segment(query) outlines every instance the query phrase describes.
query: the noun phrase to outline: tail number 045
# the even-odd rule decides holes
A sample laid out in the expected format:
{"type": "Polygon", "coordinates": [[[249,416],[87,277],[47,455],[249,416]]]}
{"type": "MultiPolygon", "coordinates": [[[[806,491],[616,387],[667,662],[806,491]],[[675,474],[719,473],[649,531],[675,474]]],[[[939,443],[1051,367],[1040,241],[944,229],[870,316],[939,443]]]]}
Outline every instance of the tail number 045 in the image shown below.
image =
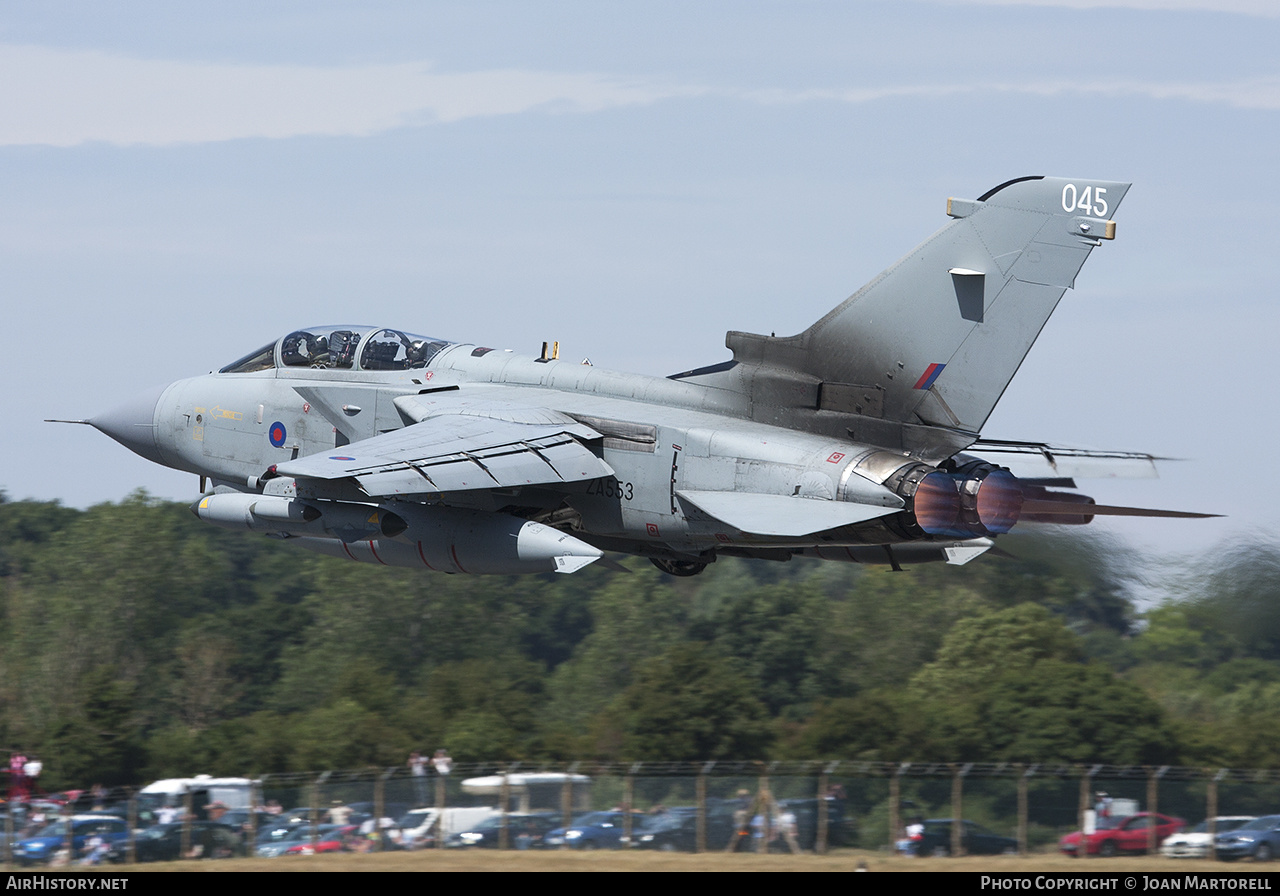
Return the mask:
{"type": "Polygon", "coordinates": [[[1106,188],[1087,185],[1079,189],[1075,184],[1069,183],[1063,187],[1062,196],[1062,206],[1065,212],[1069,213],[1076,211],[1099,218],[1105,218],[1108,212],[1108,205],[1105,198],[1106,188]]]}

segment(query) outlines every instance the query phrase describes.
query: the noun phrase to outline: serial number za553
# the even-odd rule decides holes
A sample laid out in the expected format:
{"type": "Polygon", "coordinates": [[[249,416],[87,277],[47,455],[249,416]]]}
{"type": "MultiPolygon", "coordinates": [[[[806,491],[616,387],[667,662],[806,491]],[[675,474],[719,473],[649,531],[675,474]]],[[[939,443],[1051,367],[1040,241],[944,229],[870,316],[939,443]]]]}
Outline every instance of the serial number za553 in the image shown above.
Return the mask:
{"type": "Polygon", "coordinates": [[[623,482],[613,477],[606,477],[593,480],[588,484],[587,495],[601,496],[612,499],[618,499],[630,501],[633,497],[633,486],[631,482],[623,482]]]}

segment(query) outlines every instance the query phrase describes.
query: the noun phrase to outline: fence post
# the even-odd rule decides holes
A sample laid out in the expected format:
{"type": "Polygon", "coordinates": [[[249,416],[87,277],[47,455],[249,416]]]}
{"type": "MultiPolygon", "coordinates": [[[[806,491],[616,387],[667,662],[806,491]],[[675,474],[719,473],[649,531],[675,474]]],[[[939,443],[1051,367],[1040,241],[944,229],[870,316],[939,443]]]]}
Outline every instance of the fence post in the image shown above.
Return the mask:
{"type": "MultiPolygon", "coordinates": [[[[696,780],[696,839],[695,848],[698,853],[707,852],[707,823],[706,807],[707,793],[707,778],[715,763],[707,762],[701,768],[696,780]]],[[[737,833],[735,828],[734,834],[735,838],[737,833]]]]}
{"type": "Polygon", "coordinates": [[[952,819],[950,837],[950,855],[955,856],[965,855],[962,802],[963,780],[972,768],[973,763],[966,763],[959,766],[953,765],[952,786],[951,791],[952,819]]]}
{"type": "Polygon", "coordinates": [[[1081,858],[1088,858],[1086,827],[1086,820],[1092,806],[1093,788],[1092,782],[1097,773],[1101,770],[1102,765],[1093,765],[1084,771],[1080,784],[1078,828],[1081,834],[1076,855],[1081,858]]]}
{"type": "Polygon", "coordinates": [[[248,803],[247,838],[243,831],[240,838],[245,842],[245,855],[251,857],[255,855],[258,832],[258,807],[266,801],[261,800],[260,785],[260,779],[251,777],[250,781],[248,803]]]}
{"type": "Polygon", "coordinates": [[[889,813],[889,847],[891,851],[895,850],[899,835],[902,830],[900,814],[900,776],[906,765],[901,763],[894,770],[890,780],[889,813]]]}
{"type": "Polygon", "coordinates": [[[11,798],[6,805],[5,822],[4,821],[5,834],[3,860],[6,866],[12,864],[12,846],[14,842],[14,809],[16,805],[11,798]]]}
{"type": "Polygon", "coordinates": [[[1077,857],[1082,859],[1088,856],[1086,844],[1087,839],[1086,826],[1087,811],[1091,803],[1091,774],[1086,771],[1081,777],[1078,795],[1078,815],[1077,828],[1080,832],[1080,837],[1077,846],[1077,857]]]}
{"type": "Polygon", "coordinates": [[[180,860],[184,860],[190,857],[191,848],[193,812],[193,796],[189,785],[184,790],[182,828],[180,840],[180,860]]]}
{"type": "Polygon", "coordinates": [[[824,766],[818,776],[817,795],[817,827],[814,848],[815,854],[822,855],[827,853],[828,829],[828,806],[826,797],[829,788],[828,775],[838,766],[839,762],[833,762],[828,766],[824,766]]]}
{"type": "Polygon", "coordinates": [[[508,812],[510,796],[510,784],[509,777],[511,769],[503,769],[500,791],[500,798],[501,802],[500,811],[499,850],[507,850],[510,846],[508,823],[508,812]]]}
{"type": "Polygon", "coordinates": [[[634,777],[641,764],[637,762],[630,766],[624,778],[623,808],[624,812],[623,827],[623,842],[629,845],[631,841],[632,827],[632,815],[634,808],[634,777]]]}
{"type": "Polygon", "coordinates": [[[1216,861],[1216,817],[1218,813],[1218,783],[1225,774],[1226,770],[1218,770],[1216,774],[1211,774],[1207,783],[1207,796],[1206,817],[1208,822],[1209,842],[1209,847],[1204,857],[1210,861],[1216,861]]]}
{"type": "MultiPolygon", "coordinates": [[[[561,805],[562,817],[562,827],[567,830],[572,822],[573,783],[572,779],[579,764],[575,762],[570,765],[562,787],[561,805]]],[[[567,844],[561,848],[567,848],[567,844]]]]}
{"type": "Polygon", "coordinates": [[[384,836],[389,836],[382,827],[382,820],[386,815],[385,785],[387,780],[396,772],[397,768],[393,766],[379,772],[375,769],[374,792],[375,829],[380,851],[383,847],[382,841],[384,836]]]}
{"type": "Polygon", "coordinates": [[[758,783],[757,804],[761,821],[761,835],[756,844],[756,852],[767,852],[768,844],[771,837],[771,818],[773,811],[773,800],[769,783],[769,776],[767,770],[761,773],[758,783]]]}
{"type": "Polygon", "coordinates": [[[1154,852],[1157,846],[1157,819],[1156,814],[1158,810],[1158,781],[1168,770],[1169,766],[1163,766],[1156,769],[1149,769],[1148,774],[1147,799],[1149,816],[1148,818],[1147,847],[1148,852],[1154,852]]]}
{"type": "MultiPolygon", "coordinates": [[[[318,838],[318,832],[320,808],[322,800],[322,786],[330,774],[329,770],[324,772],[312,782],[312,791],[310,803],[311,807],[310,816],[310,839],[313,850],[318,838]]],[[[380,851],[380,844],[378,838],[378,830],[376,817],[377,809],[375,801],[375,814],[374,835],[375,851],[380,851]]]]}
{"type": "Polygon", "coordinates": [[[134,864],[136,857],[136,847],[135,830],[137,826],[137,791],[131,791],[127,800],[126,821],[127,828],[126,841],[126,855],[125,860],[126,864],[134,864]]]}
{"type": "Polygon", "coordinates": [[[446,836],[445,816],[446,802],[446,791],[447,777],[437,772],[435,776],[435,802],[436,814],[434,822],[435,832],[434,847],[443,849],[446,836]]]}
{"type": "Polygon", "coordinates": [[[1019,776],[1017,796],[1018,808],[1017,836],[1019,856],[1024,856],[1028,855],[1028,823],[1029,815],[1028,792],[1028,780],[1035,772],[1038,766],[1033,765],[1023,770],[1019,776]]]}

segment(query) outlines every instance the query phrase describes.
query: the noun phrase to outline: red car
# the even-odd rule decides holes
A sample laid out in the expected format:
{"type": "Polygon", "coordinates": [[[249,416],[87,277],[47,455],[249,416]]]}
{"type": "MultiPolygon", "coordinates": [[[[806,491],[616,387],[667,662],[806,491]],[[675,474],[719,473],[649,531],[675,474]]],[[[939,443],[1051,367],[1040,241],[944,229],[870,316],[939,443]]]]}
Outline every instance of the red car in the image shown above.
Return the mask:
{"type": "Polygon", "coordinates": [[[347,851],[346,837],[359,829],[357,825],[346,825],[332,828],[327,831],[320,833],[319,838],[313,843],[310,839],[289,848],[285,851],[284,855],[311,855],[330,852],[347,851]]]}
{"type": "MultiPolygon", "coordinates": [[[[1148,851],[1148,829],[1153,813],[1143,812],[1124,818],[1101,818],[1097,820],[1096,830],[1085,838],[1087,854],[1107,857],[1116,855],[1122,852],[1139,853],[1148,851]]],[[[1165,838],[1181,831],[1186,823],[1184,819],[1154,813],[1156,825],[1155,849],[1159,847],[1165,838]]],[[[1060,839],[1059,850],[1071,856],[1078,856],[1082,832],[1074,832],[1060,839]]]]}

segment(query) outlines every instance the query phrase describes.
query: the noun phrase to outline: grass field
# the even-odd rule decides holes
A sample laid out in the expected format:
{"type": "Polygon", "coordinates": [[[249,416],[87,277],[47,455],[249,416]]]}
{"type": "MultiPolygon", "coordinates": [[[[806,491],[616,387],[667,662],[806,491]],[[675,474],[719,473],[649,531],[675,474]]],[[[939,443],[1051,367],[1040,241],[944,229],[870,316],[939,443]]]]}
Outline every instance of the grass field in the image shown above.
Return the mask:
{"type": "Polygon", "coordinates": [[[1280,870],[1280,865],[1166,859],[1159,857],[1124,857],[1080,860],[1058,855],[911,859],[865,850],[839,850],[828,855],[680,854],[649,852],[498,851],[494,850],[430,851],[361,855],[338,854],[239,860],[174,862],[136,866],[137,871],[210,873],[243,871],[272,872],[481,871],[503,872],[578,871],[660,872],[667,871],[763,871],[767,872],[852,871],[863,861],[871,872],[1002,872],[1027,874],[1088,871],[1094,873],[1174,872],[1184,874],[1200,872],[1252,872],[1280,870]]]}

